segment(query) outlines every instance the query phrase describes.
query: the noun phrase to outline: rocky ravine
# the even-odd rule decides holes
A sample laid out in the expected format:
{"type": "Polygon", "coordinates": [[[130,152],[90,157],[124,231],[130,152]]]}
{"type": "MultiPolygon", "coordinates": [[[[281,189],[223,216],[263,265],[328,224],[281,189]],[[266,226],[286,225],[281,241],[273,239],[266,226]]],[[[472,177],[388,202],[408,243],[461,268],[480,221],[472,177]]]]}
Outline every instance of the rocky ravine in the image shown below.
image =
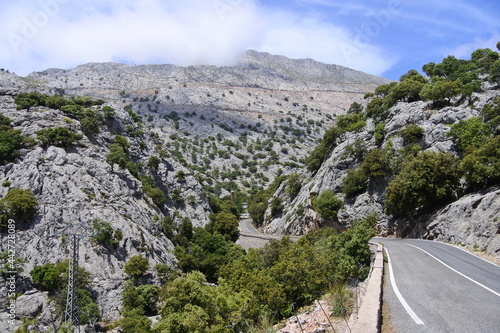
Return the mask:
{"type": "MultiPolygon", "coordinates": [[[[91,272],[92,286],[104,320],[113,320],[119,317],[121,293],[127,276],[123,271],[126,261],[135,254],[140,254],[149,260],[148,280],[156,280],[154,266],[158,263],[176,266],[172,242],[163,234],[160,222],[164,217],[170,217],[177,223],[187,216],[195,226],[205,226],[211,212],[206,200],[207,186],[230,181],[218,171],[228,171],[231,164],[238,170],[242,159],[234,157],[239,153],[248,155],[243,161],[253,159],[257,172],[244,171],[241,177],[256,185],[265,186],[279,170],[290,173],[301,166],[285,165],[285,161],[299,162],[338,114],[344,112],[354,100],[360,100],[364,93],[388,81],[338,66],[326,65],[310,60],[295,60],[249,51],[237,66],[222,68],[203,66],[185,68],[168,65],[130,66],[118,64],[88,64],[69,70],[51,69],[22,78],[4,70],[0,71],[0,112],[12,120],[12,128],[21,131],[22,135],[35,138],[38,130],[61,126],[84,136],[77,144],[65,149],[52,146],[23,149],[16,160],[0,167],[0,195],[4,196],[11,188],[29,189],[39,202],[36,214],[29,224],[16,226],[16,250],[18,255],[27,259],[22,276],[18,281],[16,292],[23,294],[16,301],[16,326],[22,317],[37,318],[48,324],[53,320],[54,307],[50,305],[46,294],[34,290],[28,277],[33,266],[62,261],[68,257],[68,243],[65,231],[70,223],[83,223],[89,229],[94,219],[104,221],[123,235],[116,249],[109,249],[83,238],[80,243],[80,266],[91,272]],[[85,96],[104,99],[107,105],[116,109],[113,121],[100,123],[100,133],[88,136],[84,134],[79,120],[70,118],[61,111],[44,107],[33,107],[29,110],[16,110],[13,96],[29,90],[47,94],[60,93],[66,97],[85,96]],[[156,186],[167,196],[165,205],[158,207],[142,190],[143,184],[126,169],[121,169],[106,162],[106,156],[117,133],[129,140],[131,160],[153,178],[156,186]],[[146,167],[150,156],[162,156],[157,171],[146,167]],[[174,192],[189,200],[180,203],[173,198],[174,192]],[[142,123],[135,120],[129,110],[142,116],[142,123]],[[273,163],[264,163],[269,155],[274,157],[273,163]],[[244,135],[249,141],[236,145],[244,135]],[[186,177],[176,177],[181,170],[186,177]],[[252,155],[256,151],[262,153],[257,157],[252,155]],[[264,136],[270,141],[263,145],[264,136]]],[[[8,300],[4,280],[0,289],[0,306],[5,310],[8,300]]],[[[9,331],[7,312],[0,313],[0,331],[9,331]]],[[[3,232],[0,252],[5,251],[7,234],[3,232]]],[[[223,186],[220,195],[229,193],[223,186]]]]}
{"type": "MultiPolygon", "coordinates": [[[[385,188],[383,184],[373,184],[367,191],[351,199],[347,199],[344,206],[339,212],[336,227],[342,229],[348,227],[350,223],[374,211],[382,218],[378,226],[382,235],[391,235],[426,238],[449,242],[466,246],[500,256],[500,193],[498,188],[492,188],[463,196],[456,201],[434,212],[419,216],[416,220],[396,219],[384,213],[385,188]]],[[[312,209],[311,197],[331,188],[337,193],[341,193],[341,186],[348,170],[360,166],[360,161],[352,154],[346,153],[355,142],[369,151],[377,146],[374,139],[375,125],[372,119],[368,119],[365,127],[359,133],[347,132],[336,145],[315,175],[306,172],[302,173],[302,189],[294,198],[290,198],[284,181],[269,202],[275,197],[281,198],[286,209],[282,214],[272,217],[270,207],[266,213],[263,231],[269,233],[285,233],[300,235],[319,227],[326,222],[312,209]],[[303,215],[296,214],[299,208],[305,211],[303,215]]],[[[456,106],[451,106],[436,110],[432,108],[432,102],[415,102],[411,103],[401,102],[391,108],[389,117],[385,124],[385,140],[379,145],[383,148],[391,141],[395,150],[404,148],[403,139],[396,134],[408,124],[413,123],[423,128],[425,132],[419,143],[423,150],[457,153],[456,148],[450,137],[446,135],[452,125],[464,119],[479,116],[484,105],[491,102],[500,93],[486,84],[487,90],[482,93],[474,93],[472,98],[475,102],[472,109],[466,103],[456,106]]]]}

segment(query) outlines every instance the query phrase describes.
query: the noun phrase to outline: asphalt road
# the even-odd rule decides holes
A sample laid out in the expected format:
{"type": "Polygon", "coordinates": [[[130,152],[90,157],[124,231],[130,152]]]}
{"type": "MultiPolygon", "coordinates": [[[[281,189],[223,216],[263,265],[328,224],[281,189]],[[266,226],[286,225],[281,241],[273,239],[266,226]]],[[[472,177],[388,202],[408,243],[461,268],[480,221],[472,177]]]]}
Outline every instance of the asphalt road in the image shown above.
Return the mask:
{"type": "Polygon", "coordinates": [[[240,219],[239,222],[239,230],[242,232],[248,233],[256,235],[262,235],[261,232],[260,232],[253,227],[252,222],[254,220],[250,219],[240,219]]]}
{"type": "Polygon", "coordinates": [[[386,272],[387,279],[384,288],[384,302],[388,305],[390,321],[396,333],[440,332],[461,333],[500,333],[500,267],[470,254],[456,247],[438,242],[410,239],[396,239],[374,238],[373,241],[384,243],[390,263],[386,272]]]}

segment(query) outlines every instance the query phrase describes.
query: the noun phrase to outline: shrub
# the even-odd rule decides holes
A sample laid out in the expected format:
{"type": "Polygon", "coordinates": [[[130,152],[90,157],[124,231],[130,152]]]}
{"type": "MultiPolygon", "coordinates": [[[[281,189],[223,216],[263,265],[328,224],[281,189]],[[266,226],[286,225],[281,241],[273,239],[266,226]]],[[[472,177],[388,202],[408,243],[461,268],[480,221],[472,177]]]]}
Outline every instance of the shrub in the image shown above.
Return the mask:
{"type": "Polygon", "coordinates": [[[14,130],[0,130],[0,163],[5,164],[9,162],[14,160],[19,154],[19,150],[22,146],[23,140],[24,142],[24,137],[20,133],[20,131],[14,130]]]}
{"type": "Polygon", "coordinates": [[[271,214],[273,217],[283,212],[283,204],[282,199],[278,197],[274,197],[271,202],[271,214]]]}
{"type": "Polygon", "coordinates": [[[142,189],[153,201],[158,207],[162,207],[165,203],[166,202],[166,198],[163,192],[160,188],[154,187],[148,184],[147,184],[142,187],[142,189]]]}
{"type": "Polygon", "coordinates": [[[295,173],[288,177],[286,190],[290,195],[293,199],[300,191],[302,186],[301,182],[301,178],[299,174],[295,173]]]}
{"type": "Polygon", "coordinates": [[[321,166],[326,157],[331,150],[331,149],[335,147],[337,139],[345,132],[343,130],[337,127],[333,127],[325,132],[322,140],[319,145],[315,147],[311,154],[306,159],[307,169],[311,172],[316,172],[321,166]]]}
{"type": "Polygon", "coordinates": [[[28,221],[32,219],[36,210],[38,203],[35,196],[31,194],[30,190],[25,190],[17,188],[9,190],[5,197],[0,200],[0,221],[5,224],[8,219],[13,219],[19,221],[28,221]]]}
{"type": "Polygon", "coordinates": [[[496,97],[493,102],[493,104],[486,104],[481,111],[481,115],[483,116],[484,122],[486,122],[490,127],[493,133],[493,134],[497,134],[500,130],[500,97],[496,97]]]}
{"type": "Polygon", "coordinates": [[[379,145],[381,145],[385,137],[385,124],[383,123],[377,123],[375,127],[374,139],[376,144],[379,145]]]}
{"type": "Polygon", "coordinates": [[[73,144],[76,141],[82,139],[82,135],[72,132],[66,128],[62,127],[57,127],[55,128],[50,128],[41,130],[37,132],[37,138],[40,142],[45,148],[51,145],[59,147],[66,148],[73,144]]]}
{"type": "Polygon", "coordinates": [[[366,177],[372,180],[379,177],[383,177],[390,173],[391,171],[388,154],[385,151],[378,148],[374,148],[370,153],[368,153],[360,167],[360,168],[366,177]]]}
{"type": "Polygon", "coordinates": [[[35,266],[30,273],[32,279],[34,283],[44,290],[53,291],[60,287],[62,283],[61,278],[61,272],[56,268],[55,264],[48,263],[41,266],[35,266]]]}
{"type": "Polygon", "coordinates": [[[121,168],[125,168],[128,161],[128,157],[124,149],[121,145],[117,143],[114,143],[110,145],[110,147],[109,152],[106,157],[106,162],[110,164],[113,169],[113,165],[116,164],[121,168]]]}
{"type": "Polygon", "coordinates": [[[415,156],[410,155],[405,159],[400,174],[395,177],[388,186],[386,190],[386,198],[385,205],[386,209],[389,214],[400,215],[411,213],[423,206],[438,205],[451,198],[458,186],[460,177],[458,169],[458,159],[451,154],[428,151],[424,151],[415,156]]]}
{"type": "Polygon", "coordinates": [[[474,186],[480,185],[483,186],[488,186],[495,185],[500,183],[500,136],[495,136],[487,141],[481,146],[465,156],[462,161],[460,167],[468,183],[474,186]]]}
{"type": "Polygon", "coordinates": [[[100,132],[99,126],[96,119],[92,117],[85,117],[80,120],[81,127],[83,132],[89,134],[96,134],[100,132]]]}
{"type": "Polygon", "coordinates": [[[415,143],[419,141],[423,138],[425,132],[424,129],[419,126],[415,124],[407,124],[404,129],[402,129],[399,133],[399,137],[400,135],[403,139],[405,145],[412,143],[415,143]]]}
{"type": "Polygon", "coordinates": [[[158,170],[159,165],[161,162],[160,158],[156,156],[151,156],[148,161],[148,167],[152,168],[154,170],[158,170]]]}
{"type": "Polygon", "coordinates": [[[149,268],[149,264],[148,260],[140,255],[133,255],[126,264],[125,267],[124,272],[128,275],[133,278],[142,276],[147,270],[149,268]]]}
{"type": "Polygon", "coordinates": [[[356,132],[363,128],[366,124],[366,123],[363,118],[363,114],[361,113],[350,113],[352,114],[343,115],[339,115],[337,118],[337,126],[342,130],[349,132],[356,132]]]}
{"type": "Polygon", "coordinates": [[[319,196],[313,203],[313,209],[323,218],[331,220],[336,220],[337,216],[338,210],[343,207],[343,201],[337,197],[333,190],[329,189],[322,192],[319,196]]]}
{"type": "Polygon", "coordinates": [[[366,190],[366,185],[368,178],[362,170],[358,168],[359,169],[349,169],[346,176],[343,181],[341,189],[344,194],[345,194],[347,198],[351,198],[362,193],[366,190]]]}
{"type": "Polygon", "coordinates": [[[117,248],[120,240],[121,240],[121,232],[116,232],[119,230],[114,230],[109,223],[97,219],[93,221],[93,227],[95,234],[91,238],[92,241],[100,245],[108,248],[110,246],[113,248],[117,248]]]}
{"type": "Polygon", "coordinates": [[[458,148],[463,152],[469,147],[478,147],[489,137],[490,133],[490,128],[487,124],[483,123],[481,117],[473,117],[466,120],[462,120],[453,126],[447,134],[452,137],[458,148]]]}

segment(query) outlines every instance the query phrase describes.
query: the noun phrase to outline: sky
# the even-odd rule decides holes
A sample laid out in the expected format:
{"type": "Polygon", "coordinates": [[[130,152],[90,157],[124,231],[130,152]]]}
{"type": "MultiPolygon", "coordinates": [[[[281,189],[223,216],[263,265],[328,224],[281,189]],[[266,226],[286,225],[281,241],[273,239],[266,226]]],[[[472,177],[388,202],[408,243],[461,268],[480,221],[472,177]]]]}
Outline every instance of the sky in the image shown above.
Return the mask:
{"type": "Polygon", "coordinates": [[[396,80],[410,69],[420,70],[428,62],[439,62],[449,54],[467,60],[473,51],[479,48],[495,49],[500,37],[500,1],[494,0],[221,0],[0,0],[0,67],[22,76],[49,68],[72,68],[88,62],[117,62],[129,64],[221,65],[234,65],[247,48],[293,58],[310,58],[329,64],[341,65],[375,75],[396,80]]]}

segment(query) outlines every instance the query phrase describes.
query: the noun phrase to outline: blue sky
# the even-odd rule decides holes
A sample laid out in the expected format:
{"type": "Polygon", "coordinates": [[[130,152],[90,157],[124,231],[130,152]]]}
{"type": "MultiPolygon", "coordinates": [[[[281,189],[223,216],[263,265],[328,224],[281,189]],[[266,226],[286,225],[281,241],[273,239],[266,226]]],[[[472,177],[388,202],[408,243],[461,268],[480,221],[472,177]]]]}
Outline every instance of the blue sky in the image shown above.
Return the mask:
{"type": "Polygon", "coordinates": [[[409,69],[421,69],[422,65],[431,61],[438,62],[451,53],[458,58],[468,58],[474,49],[487,47],[495,49],[500,37],[500,2],[496,0],[368,0],[356,1],[342,0],[132,0],[0,0],[0,66],[22,76],[51,67],[71,68],[84,63],[113,61],[134,64],[168,63],[186,66],[203,64],[232,65],[245,50],[250,48],[293,58],[310,58],[329,64],[337,64],[392,79],[397,79],[409,69]]]}

